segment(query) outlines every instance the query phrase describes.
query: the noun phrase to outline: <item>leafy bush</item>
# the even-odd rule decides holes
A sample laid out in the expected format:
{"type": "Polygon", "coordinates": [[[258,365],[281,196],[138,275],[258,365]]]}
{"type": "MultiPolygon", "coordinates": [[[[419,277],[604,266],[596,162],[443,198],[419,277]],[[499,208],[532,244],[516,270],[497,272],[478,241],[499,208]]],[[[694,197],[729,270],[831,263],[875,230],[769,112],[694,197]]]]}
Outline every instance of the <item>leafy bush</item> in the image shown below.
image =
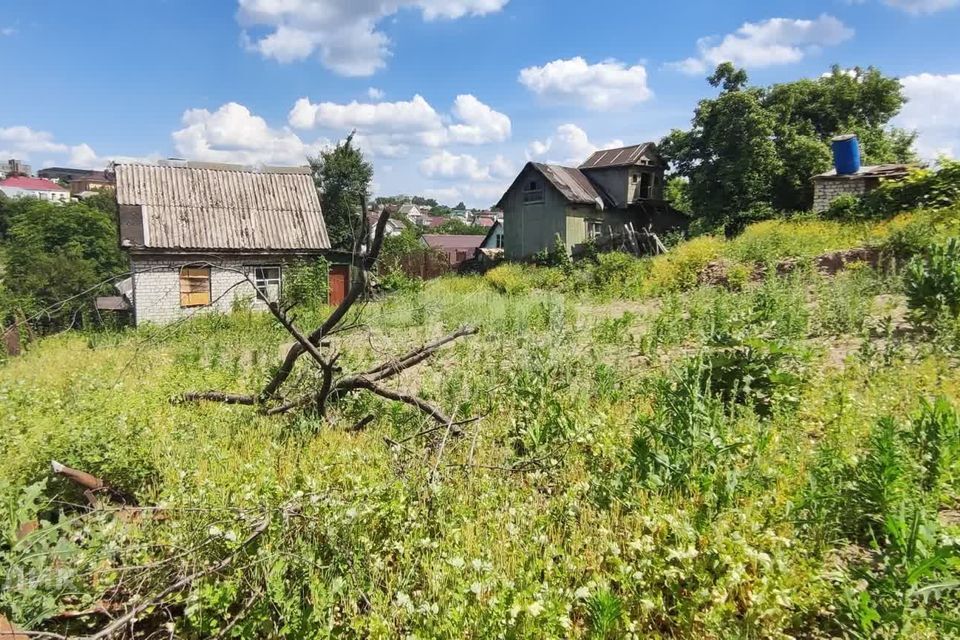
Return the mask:
{"type": "Polygon", "coordinates": [[[823,216],[838,220],[855,220],[888,218],[900,213],[916,209],[949,207],[960,202],[960,162],[942,159],[938,169],[913,169],[903,181],[886,181],[857,202],[851,202],[847,199],[833,204],[823,216]]]}
{"type": "Polygon", "coordinates": [[[807,356],[802,351],[784,341],[769,338],[766,331],[750,327],[721,333],[712,337],[707,343],[708,350],[702,356],[702,381],[706,389],[716,394],[725,402],[752,406],[760,415],[770,416],[776,406],[795,406],[799,401],[802,365],[807,356]]]}
{"type": "Polygon", "coordinates": [[[329,287],[329,262],[322,257],[313,262],[300,262],[285,270],[281,301],[284,306],[311,306],[326,305],[328,301],[329,287]]]}
{"type": "Polygon", "coordinates": [[[513,263],[508,263],[495,267],[484,275],[485,280],[496,290],[507,295],[517,295],[528,291],[533,288],[533,268],[524,265],[513,263]]]}
{"type": "Polygon", "coordinates": [[[703,236],[682,244],[672,251],[653,259],[649,274],[648,289],[653,294],[690,289],[697,285],[700,273],[706,265],[715,260],[723,253],[724,240],[713,236],[703,236]]]}
{"type": "Polygon", "coordinates": [[[908,264],[904,277],[905,292],[912,319],[919,324],[931,324],[944,315],[956,318],[960,313],[960,239],[952,238],[944,245],[935,245],[930,248],[926,256],[917,256],[908,264]]]}

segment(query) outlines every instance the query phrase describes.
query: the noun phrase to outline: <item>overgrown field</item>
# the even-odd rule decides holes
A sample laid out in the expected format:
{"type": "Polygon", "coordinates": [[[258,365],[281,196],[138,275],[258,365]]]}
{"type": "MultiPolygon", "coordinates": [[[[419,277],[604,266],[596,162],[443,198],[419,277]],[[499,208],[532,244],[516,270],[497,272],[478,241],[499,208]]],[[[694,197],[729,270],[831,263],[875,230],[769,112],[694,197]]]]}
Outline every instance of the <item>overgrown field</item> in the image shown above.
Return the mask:
{"type": "Polygon", "coordinates": [[[268,316],[243,313],[121,333],[68,333],[44,339],[0,368],[1,611],[23,628],[82,633],[108,620],[96,613],[64,623],[57,615],[102,604],[120,610],[229,557],[229,565],[165,596],[145,613],[140,628],[159,637],[607,638],[960,637],[960,424],[957,417],[960,335],[946,280],[960,286],[960,273],[948,273],[960,249],[934,249],[957,230],[958,212],[917,213],[878,225],[823,222],[761,223],[736,240],[697,239],[652,262],[606,255],[593,267],[503,267],[485,277],[448,278],[367,305],[362,328],[333,338],[348,372],[407,350],[466,323],[481,330],[397,379],[397,387],[417,391],[460,420],[481,416],[457,430],[438,428],[412,409],[361,394],[341,399],[325,421],[311,416],[263,417],[248,407],[171,403],[187,389],[256,390],[279,360],[285,335],[268,316]],[[155,509],[132,516],[109,509],[86,511],[75,489],[49,473],[51,459],[96,474],[155,509]],[[887,256],[878,269],[856,262],[832,277],[818,273],[810,259],[825,252],[867,245],[887,256]],[[726,260],[726,286],[699,285],[704,266],[726,260]],[[18,540],[17,529],[40,515],[40,529],[18,540]],[[371,412],[377,419],[359,432],[350,427],[371,412]],[[266,533],[246,544],[260,522],[266,533]],[[915,253],[932,258],[904,266],[915,253]]]}

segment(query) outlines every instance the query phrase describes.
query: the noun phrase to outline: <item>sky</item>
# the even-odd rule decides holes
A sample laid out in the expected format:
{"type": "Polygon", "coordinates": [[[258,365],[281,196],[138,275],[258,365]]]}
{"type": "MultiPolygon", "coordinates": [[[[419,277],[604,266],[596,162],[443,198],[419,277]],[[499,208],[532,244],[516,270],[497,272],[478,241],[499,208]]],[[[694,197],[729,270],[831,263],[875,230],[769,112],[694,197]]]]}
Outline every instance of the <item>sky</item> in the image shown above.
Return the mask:
{"type": "Polygon", "coordinates": [[[704,80],[715,65],[728,60],[748,70],[752,83],[763,84],[818,77],[836,63],[845,68],[873,66],[901,79],[909,102],[894,124],[919,131],[918,149],[925,158],[960,153],[960,0],[681,0],[651,3],[629,0],[293,0],[0,0],[0,159],[17,158],[41,167],[105,168],[110,161],[178,158],[255,165],[296,165],[351,133],[374,167],[374,193],[432,196],[448,205],[492,206],[528,160],[578,165],[595,149],[657,140],[674,128],[687,127],[697,102],[716,93],[704,80]]]}

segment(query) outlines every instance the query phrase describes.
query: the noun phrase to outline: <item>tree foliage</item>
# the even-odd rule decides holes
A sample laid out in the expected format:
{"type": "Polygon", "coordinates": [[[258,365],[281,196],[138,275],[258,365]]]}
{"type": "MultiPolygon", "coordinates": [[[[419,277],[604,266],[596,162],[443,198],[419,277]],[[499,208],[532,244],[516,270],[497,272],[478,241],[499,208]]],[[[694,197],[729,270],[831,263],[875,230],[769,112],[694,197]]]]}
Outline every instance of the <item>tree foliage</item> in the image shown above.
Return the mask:
{"type": "Polygon", "coordinates": [[[352,132],[344,141],[339,143],[331,150],[321,151],[319,156],[308,159],[312,170],[315,184],[321,195],[324,217],[333,249],[352,250],[365,235],[365,221],[361,213],[364,198],[369,196],[369,186],[373,176],[373,169],[371,164],[365,160],[361,151],[353,146],[352,132]]]}
{"type": "Polygon", "coordinates": [[[3,282],[11,305],[19,306],[28,316],[48,310],[39,321],[42,329],[54,329],[73,324],[84,312],[90,309],[95,296],[109,289],[109,284],[100,287],[96,285],[127,270],[126,260],[118,246],[118,235],[115,219],[109,212],[86,203],[57,204],[31,199],[19,199],[2,202],[0,217],[8,221],[3,282]]]}
{"type": "Polygon", "coordinates": [[[749,86],[746,72],[724,62],[707,81],[722,90],[716,98],[702,100],[696,108],[690,130],[674,130],[661,142],[661,151],[671,163],[677,175],[687,178],[690,203],[703,229],[724,227],[729,231],[739,229],[742,219],[756,219],[759,211],[789,212],[808,209],[812,203],[810,177],[831,167],[830,139],[838,134],[855,132],[861,139],[865,163],[902,162],[915,160],[911,149],[915,134],[888,126],[905,102],[899,80],[885,76],[874,68],[845,71],[836,66],[827,76],[764,87],[749,86]]]}
{"type": "Polygon", "coordinates": [[[451,235],[486,235],[489,230],[478,225],[474,225],[458,218],[450,218],[431,231],[433,233],[451,235]]]}

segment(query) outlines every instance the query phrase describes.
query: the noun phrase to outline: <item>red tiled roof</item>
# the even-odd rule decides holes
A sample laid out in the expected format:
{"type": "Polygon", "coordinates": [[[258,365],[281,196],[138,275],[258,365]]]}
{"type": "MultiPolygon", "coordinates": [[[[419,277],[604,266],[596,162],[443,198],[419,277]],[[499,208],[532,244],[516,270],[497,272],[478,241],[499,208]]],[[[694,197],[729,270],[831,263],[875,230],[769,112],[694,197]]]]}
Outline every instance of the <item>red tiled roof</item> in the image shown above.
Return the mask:
{"type": "Polygon", "coordinates": [[[0,186],[35,191],[54,191],[63,192],[68,190],[49,180],[38,178],[19,176],[13,176],[0,181],[0,186]]]}

